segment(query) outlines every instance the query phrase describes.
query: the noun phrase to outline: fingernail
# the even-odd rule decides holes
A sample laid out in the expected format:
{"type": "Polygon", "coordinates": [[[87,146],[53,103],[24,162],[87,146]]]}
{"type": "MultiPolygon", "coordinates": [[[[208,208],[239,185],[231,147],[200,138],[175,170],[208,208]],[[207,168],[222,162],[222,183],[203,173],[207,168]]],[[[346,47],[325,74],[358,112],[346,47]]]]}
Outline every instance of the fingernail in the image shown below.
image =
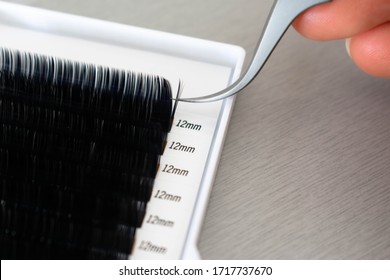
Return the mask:
{"type": "Polygon", "coordinates": [[[345,41],[346,47],[347,52],[350,57],[351,57],[350,46],[351,38],[347,38],[345,41]]]}

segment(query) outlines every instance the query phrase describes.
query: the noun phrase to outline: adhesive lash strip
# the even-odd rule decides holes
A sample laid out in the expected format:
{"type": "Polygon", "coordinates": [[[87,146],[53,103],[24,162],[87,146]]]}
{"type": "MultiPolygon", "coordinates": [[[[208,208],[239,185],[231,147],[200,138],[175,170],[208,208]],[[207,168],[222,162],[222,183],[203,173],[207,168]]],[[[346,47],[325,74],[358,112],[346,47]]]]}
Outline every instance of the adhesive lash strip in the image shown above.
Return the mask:
{"type": "Polygon", "coordinates": [[[174,113],[170,83],[162,77],[126,71],[10,49],[0,48],[0,245],[0,258],[8,259],[127,259],[131,253],[136,229],[141,225],[151,193],[159,162],[174,113]]]}

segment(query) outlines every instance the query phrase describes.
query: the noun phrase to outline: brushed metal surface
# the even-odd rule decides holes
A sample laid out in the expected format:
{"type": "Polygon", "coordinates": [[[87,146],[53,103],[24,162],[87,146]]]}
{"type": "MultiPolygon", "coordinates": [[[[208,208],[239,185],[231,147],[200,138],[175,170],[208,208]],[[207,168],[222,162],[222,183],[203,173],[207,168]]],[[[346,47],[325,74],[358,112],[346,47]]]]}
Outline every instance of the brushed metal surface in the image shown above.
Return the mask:
{"type": "MultiPolygon", "coordinates": [[[[312,42],[302,38],[293,30],[289,30],[261,74],[237,99],[199,244],[202,256],[207,259],[390,259],[390,80],[370,77],[355,68],[345,52],[344,42],[312,42]]],[[[250,55],[254,47],[272,1],[245,0],[241,1],[227,0],[174,0],[154,1],[118,0],[114,1],[78,0],[20,0],[15,2],[166,31],[235,44],[244,47],[250,55]]]]}

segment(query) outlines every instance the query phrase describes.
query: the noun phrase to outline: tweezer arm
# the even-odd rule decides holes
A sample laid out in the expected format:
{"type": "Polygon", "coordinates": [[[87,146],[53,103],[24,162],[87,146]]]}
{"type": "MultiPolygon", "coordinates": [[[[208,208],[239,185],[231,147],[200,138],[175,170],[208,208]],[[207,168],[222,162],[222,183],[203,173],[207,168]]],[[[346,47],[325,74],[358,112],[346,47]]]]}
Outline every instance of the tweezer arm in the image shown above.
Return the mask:
{"type": "Polygon", "coordinates": [[[329,2],[332,0],[275,0],[271,12],[261,36],[257,44],[254,55],[248,68],[242,76],[234,83],[225,89],[213,94],[201,97],[179,99],[179,101],[198,103],[217,101],[233,95],[237,93],[247,86],[258,74],[263,67],[276,46],[294,19],[302,12],[311,7],[321,3],[329,2]]]}

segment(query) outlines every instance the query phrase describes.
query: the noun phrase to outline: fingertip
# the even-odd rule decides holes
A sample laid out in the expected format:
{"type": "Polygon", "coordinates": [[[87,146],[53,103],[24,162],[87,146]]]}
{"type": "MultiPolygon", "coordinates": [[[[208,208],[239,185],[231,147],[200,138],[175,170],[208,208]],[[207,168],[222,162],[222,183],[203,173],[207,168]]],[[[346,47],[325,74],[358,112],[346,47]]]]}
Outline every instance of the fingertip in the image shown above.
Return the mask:
{"type": "Polygon", "coordinates": [[[390,23],[386,23],[362,34],[353,37],[347,44],[349,44],[350,55],[354,61],[362,70],[371,75],[381,77],[390,78],[390,23]]]}
{"type": "Polygon", "coordinates": [[[389,0],[334,0],[331,2],[318,5],[311,8],[297,17],[293,24],[297,31],[301,33],[305,37],[316,40],[332,40],[350,37],[369,30],[390,20],[389,13],[389,0]]]}
{"type": "Polygon", "coordinates": [[[326,6],[325,9],[322,5],[311,8],[309,11],[304,12],[295,19],[292,25],[300,34],[307,38],[320,41],[323,40],[327,40],[330,38],[328,28],[326,28],[330,26],[330,17],[328,12],[326,12],[326,6]]]}

